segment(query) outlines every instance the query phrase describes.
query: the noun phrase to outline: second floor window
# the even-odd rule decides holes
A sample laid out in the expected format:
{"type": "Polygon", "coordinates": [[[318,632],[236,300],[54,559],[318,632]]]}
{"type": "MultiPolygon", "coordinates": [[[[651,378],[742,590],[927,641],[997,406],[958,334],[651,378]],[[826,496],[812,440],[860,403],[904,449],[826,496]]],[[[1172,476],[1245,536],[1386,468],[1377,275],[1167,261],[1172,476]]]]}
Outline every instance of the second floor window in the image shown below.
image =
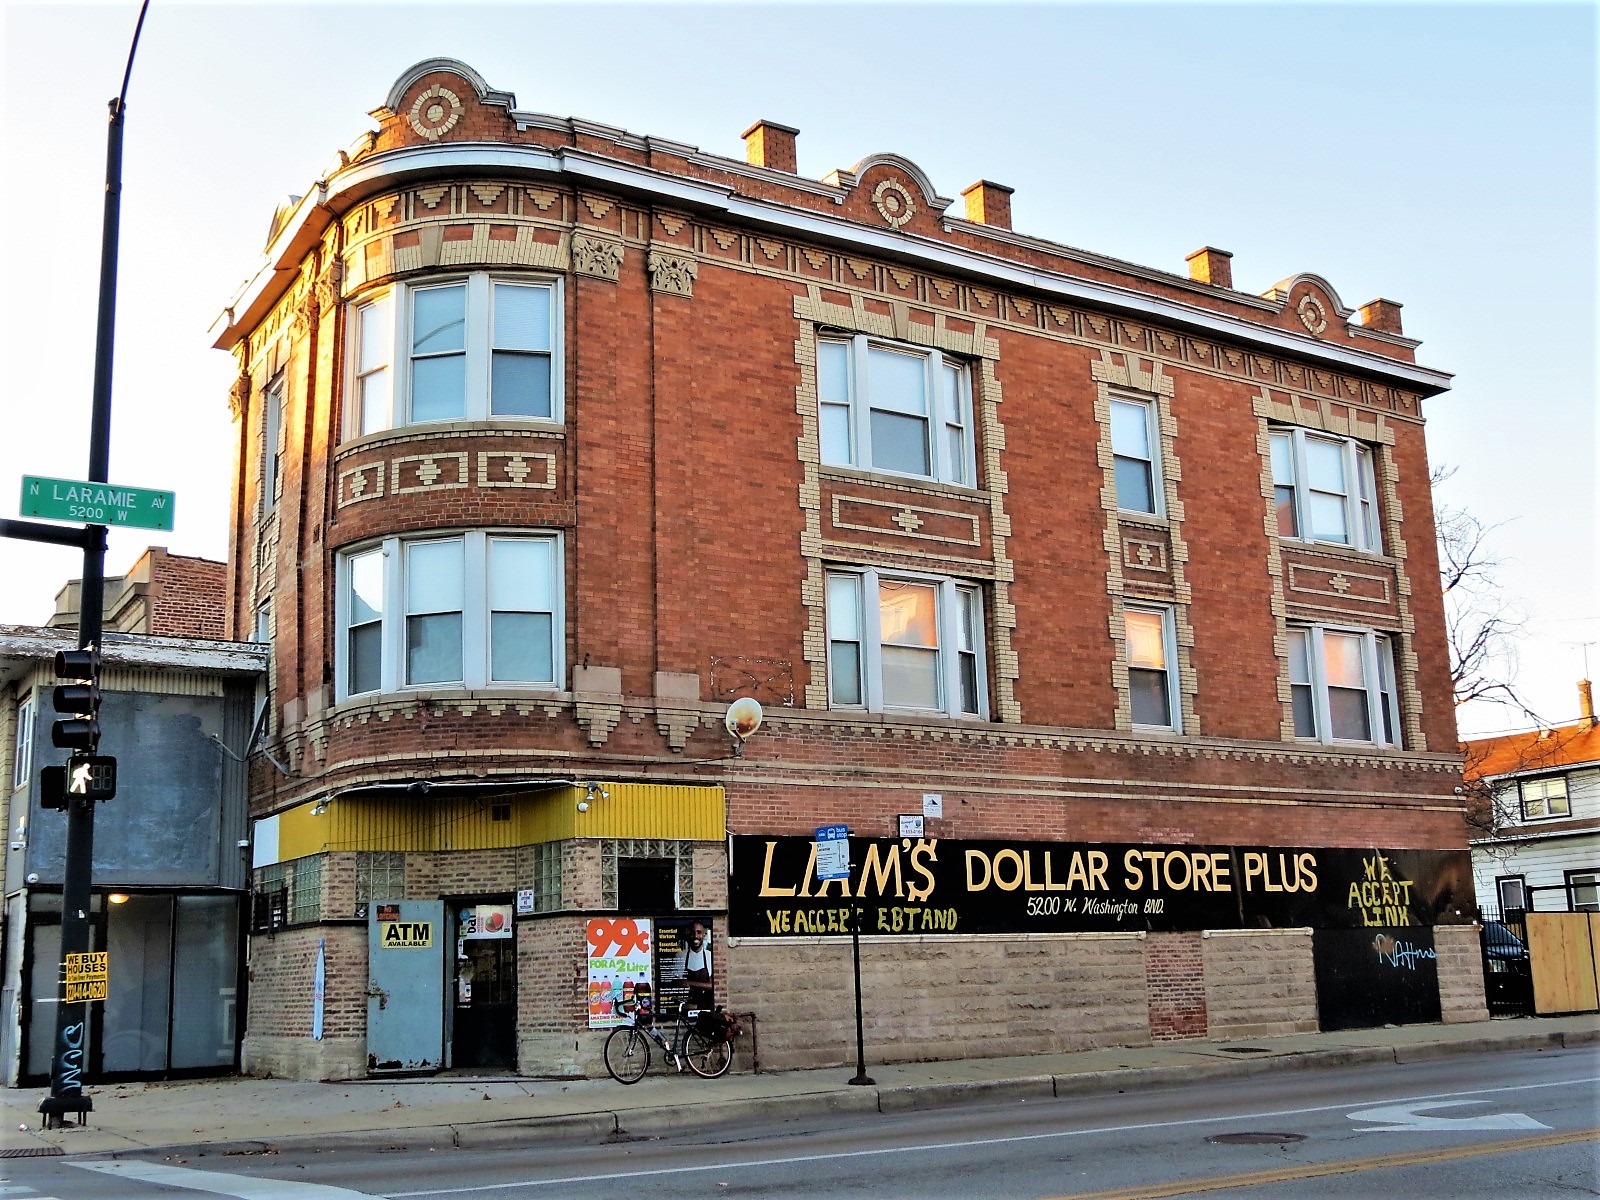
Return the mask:
{"type": "Polygon", "coordinates": [[[985,713],[982,602],[977,586],[945,579],[897,576],[867,570],[829,572],[827,582],[828,667],[831,707],[938,713],[958,717],[981,718],[985,713]]]}
{"type": "Polygon", "coordinates": [[[1132,722],[1137,727],[1178,731],[1180,726],[1175,698],[1175,643],[1171,611],[1164,609],[1128,607],[1124,614],[1129,682],[1129,696],[1132,722]]]}
{"type": "Polygon", "coordinates": [[[476,273],[461,281],[400,286],[356,307],[353,322],[354,347],[348,434],[356,436],[408,424],[437,421],[512,418],[561,419],[559,353],[560,293],[558,283],[502,279],[476,273]]]}
{"type": "Polygon", "coordinates": [[[821,459],[825,464],[881,471],[967,486],[975,485],[971,379],[968,365],[936,351],[859,336],[851,338],[825,338],[819,341],[817,365],[821,459]]]}
{"type": "Polygon", "coordinates": [[[1399,724],[1390,638],[1372,631],[1311,626],[1289,629],[1290,675],[1295,736],[1329,742],[1350,742],[1397,746],[1399,724]]]}
{"type": "Polygon", "coordinates": [[[1377,509],[1373,453],[1370,447],[1352,440],[1296,428],[1271,432],[1271,457],[1278,535],[1307,542],[1335,544],[1373,552],[1382,552],[1377,509]]]}
{"type": "Polygon", "coordinates": [[[1544,778],[1522,780],[1519,784],[1523,820],[1532,820],[1570,816],[1570,807],[1567,789],[1567,781],[1563,775],[1544,778]]]}
{"type": "Polygon", "coordinates": [[[342,556],[340,567],[339,617],[341,636],[338,667],[340,697],[441,685],[477,688],[496,686],[555,688],[562,682],[561,543],[556,535],[526,536],[471,532],[444,538],[388,539],[379,545],[342,556]]]}

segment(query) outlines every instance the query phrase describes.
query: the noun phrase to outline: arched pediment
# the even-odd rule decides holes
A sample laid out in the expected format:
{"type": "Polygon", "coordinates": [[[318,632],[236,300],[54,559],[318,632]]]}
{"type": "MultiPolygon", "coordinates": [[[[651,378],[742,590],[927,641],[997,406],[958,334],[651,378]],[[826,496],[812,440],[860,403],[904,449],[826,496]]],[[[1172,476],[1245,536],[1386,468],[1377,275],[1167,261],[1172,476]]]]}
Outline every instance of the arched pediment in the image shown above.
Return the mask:
{"type": "Polygon", "coordinates": [[[440,72],[452,73],[467,81],[473,88],[480,103],[499,105],[511,110],[515,103],[514,93],[492,90],[479,73],[461,61],[446,56],[419,61],[401,74],[389,91],[384,107],[391,112],[397,112],[407,93],[417,82],[428,75],[440,72]]]}

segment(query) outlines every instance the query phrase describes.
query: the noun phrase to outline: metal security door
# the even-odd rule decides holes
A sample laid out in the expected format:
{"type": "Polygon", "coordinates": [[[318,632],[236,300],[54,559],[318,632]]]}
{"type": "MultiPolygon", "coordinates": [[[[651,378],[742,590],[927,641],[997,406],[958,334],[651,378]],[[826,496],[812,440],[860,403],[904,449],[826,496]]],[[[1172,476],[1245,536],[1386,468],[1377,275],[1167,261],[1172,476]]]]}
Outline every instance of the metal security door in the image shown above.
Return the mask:
{"type": "Polygon", "coordinates": [[[451,934],[444,922],[443,901],[373,901],[369,913],[369,963],[367,1040],[369,1074],[383,1074],[434,1071],[443,1066],[444,988],[444,951],[451,934]]]}

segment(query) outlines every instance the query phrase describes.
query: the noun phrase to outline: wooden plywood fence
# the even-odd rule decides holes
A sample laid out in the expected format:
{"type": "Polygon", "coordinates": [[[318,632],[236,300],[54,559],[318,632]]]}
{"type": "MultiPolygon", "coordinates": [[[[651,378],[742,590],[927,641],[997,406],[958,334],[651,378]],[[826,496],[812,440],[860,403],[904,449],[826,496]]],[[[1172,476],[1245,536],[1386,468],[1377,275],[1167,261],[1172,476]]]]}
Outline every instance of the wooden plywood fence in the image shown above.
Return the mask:
{"type": "Polygon", "coordinates": [[[1600,1011],[1600,969],[1597,965],[1597,949],[1600,945],[1600,912],[1529,913],[1526,928],[1534,997],[1534,1012],[1539,1015],[1600,1011]]]}

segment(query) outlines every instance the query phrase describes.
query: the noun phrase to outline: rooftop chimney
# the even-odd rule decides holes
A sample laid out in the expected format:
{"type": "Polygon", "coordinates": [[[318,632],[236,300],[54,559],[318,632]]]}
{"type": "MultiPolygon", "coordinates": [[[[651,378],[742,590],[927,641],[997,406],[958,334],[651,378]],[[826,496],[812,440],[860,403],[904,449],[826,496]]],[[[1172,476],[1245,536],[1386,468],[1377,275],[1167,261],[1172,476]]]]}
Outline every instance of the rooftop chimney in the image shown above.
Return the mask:
{"type": "Polygon", "coordinates": [[[1208,246],[1191,253],[1186,258],[1191,279],[1218,287],[1232,289],[1233,285],[1231,270],[1232,253],[1208,246]]]}
{"type": "Polygon", "coordinates": [[[1593,700],[1591,681],[1585,679],[1578,682],[1581,720],[1591,729],[1595,727],[1597,723],[1593,700]]]}
{"type": "Polygon", "coordinates": [[[963,191],[966,209],[966,218],[970,221],[1007,229],[1012,229],[1010,198],[1014,192],[1013,188],[986,180],[980,180],[963,191]]]}
{"type": "Polygon", "coordinates": [[[1377,298],[1360,307],[1358,311],[1362,324],[1368,328],[1396,335],[1402,335],[1402,327],[1400,314],[1401,304],[1385,299],[1377,298]]]}
{"type": "Polygon", "coordinates": [[[752,125],[741,136],[745,140],[747,160],[751,164],[793,173],[797,172],[796,140],[799,129],[765,120],[761,120],[752,125]]]}

